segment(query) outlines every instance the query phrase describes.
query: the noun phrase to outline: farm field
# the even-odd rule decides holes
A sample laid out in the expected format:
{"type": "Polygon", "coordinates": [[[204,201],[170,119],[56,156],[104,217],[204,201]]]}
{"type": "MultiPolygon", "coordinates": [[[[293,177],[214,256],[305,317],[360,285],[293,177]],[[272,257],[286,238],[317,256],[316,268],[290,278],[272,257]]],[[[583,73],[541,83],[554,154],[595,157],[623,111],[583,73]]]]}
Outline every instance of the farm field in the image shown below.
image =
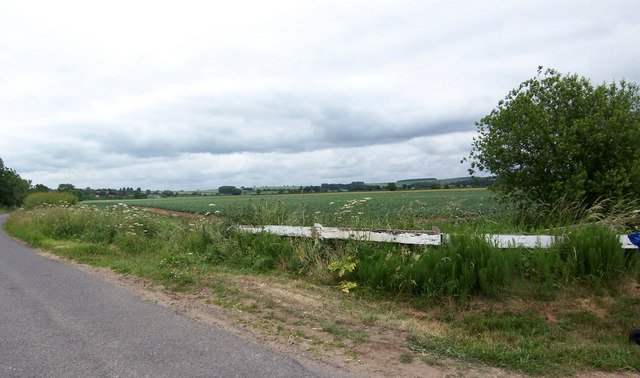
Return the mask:
{"type": "Polygon", "coordinates": [[[142,206],[198,214],[209,214],[225,217],[231,217],[234,221],[253,223],[279,220],[291,225],[310,225],[320,223],[326,226],[394,228],[429,228],[441,224],[445,226],[453,221],[471,221],[487,217],[498,217],[504,213],[504,207],[491,199],[491,193],[485,189],[450,189],[444,190],[377,192],[348,192],[313,194],[217,196],[165,198],[160,199],[116,200],[103,200],[87,201],[83,203],[100,207],[123,203],[133,206],[142,206]]]}

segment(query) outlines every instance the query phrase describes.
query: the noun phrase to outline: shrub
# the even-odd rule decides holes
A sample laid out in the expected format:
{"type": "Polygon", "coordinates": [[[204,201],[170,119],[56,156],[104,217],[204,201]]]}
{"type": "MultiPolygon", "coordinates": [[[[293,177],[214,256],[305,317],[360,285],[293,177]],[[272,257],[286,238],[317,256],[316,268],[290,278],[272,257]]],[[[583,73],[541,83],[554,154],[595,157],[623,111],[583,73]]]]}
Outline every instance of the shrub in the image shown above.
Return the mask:
{"type": "Polygon", "coordinates": [[[25,199],[23,206],[26,209],[32,209],[38,206],[46,204],[61,204],[65,203],[71,205],[75,205],[78,201],[78,197],[70,193],[66,192],[37,192],[29,194],[25,199]]]}

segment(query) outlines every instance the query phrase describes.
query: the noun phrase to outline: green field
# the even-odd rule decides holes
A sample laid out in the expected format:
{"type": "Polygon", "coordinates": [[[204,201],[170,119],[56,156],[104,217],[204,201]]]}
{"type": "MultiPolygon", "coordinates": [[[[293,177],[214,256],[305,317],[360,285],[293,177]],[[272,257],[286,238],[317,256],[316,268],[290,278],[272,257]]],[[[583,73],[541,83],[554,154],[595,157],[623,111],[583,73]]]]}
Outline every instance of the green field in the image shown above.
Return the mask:
{"type": "Polygon", "coordinates": [[[286,218],[276,218],[293,225],[310,225],[320,223],[326,226],[398,228],[429,228],[433,226],[464,220],[471,221],[480,218],[500,216],[504,211],[504,207],[490,199],[491,193],[485,189],[452,189],[442,190],[381,192],[346,192],[317,194],[220,196],[198,197],[187,197],[135,200],[103,200],[87,201],[83,203],[99,206],[106,206],[122,203],[135,206],[144,206],[191,213],[217,215],[223,217],[230,217],[239,222],[260,223],[261,220],[273,220],[268,216],[278,213],[286,214],[286,218]]]}

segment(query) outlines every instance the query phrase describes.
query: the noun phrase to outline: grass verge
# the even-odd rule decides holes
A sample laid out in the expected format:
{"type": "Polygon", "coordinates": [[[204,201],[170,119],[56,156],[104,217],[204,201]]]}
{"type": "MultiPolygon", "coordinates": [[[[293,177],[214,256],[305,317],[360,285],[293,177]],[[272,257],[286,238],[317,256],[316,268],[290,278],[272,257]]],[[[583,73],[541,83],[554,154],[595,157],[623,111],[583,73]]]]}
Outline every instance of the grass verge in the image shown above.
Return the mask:
{"type": "Polygon", "coordinates": [[[396,245],[281,238],[269,235],[248,235],[236,233],[225,224],[204,218],[181,218],[156,215],[120,204],[103,210],[87,206],[47,206],[13,213],[4,228],[11,234],[55,254],[95,266],[108,267],[120,273],[143,277],[174,290],[189,293],[207,292],[203,300],[243,315],[242,320],[261,333],[296,342],[313,355],[338,355],[350,361],[387,360],[382,364],[448,366],[462,364],[493,367],[536,375],[562,375],[593,371],[630,372],[640,371],[640,348],[627,342],[629,330],[640,326],[637,254],[625,254],[606,230],[595,228],[574,232],[559,247],[545,251],[498,250],[474,237],[461,237],[445,248],[404,248],[396,245]],[[341,277],[327,268],[339,261],[355,266],[341,277]],[[349,295],[339,290],[344,279],[359,284],[349,295]],[[393,350],[381,348],[390,358],[374,351],[384,344],[393,350]]]}

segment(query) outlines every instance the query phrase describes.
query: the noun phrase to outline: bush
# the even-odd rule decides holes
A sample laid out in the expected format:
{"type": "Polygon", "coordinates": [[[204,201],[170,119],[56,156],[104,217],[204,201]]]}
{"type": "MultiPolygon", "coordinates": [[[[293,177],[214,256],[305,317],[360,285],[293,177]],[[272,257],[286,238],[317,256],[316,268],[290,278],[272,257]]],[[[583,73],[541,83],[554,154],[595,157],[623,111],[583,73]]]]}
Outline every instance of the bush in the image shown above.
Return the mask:
{"type": "Polygon", "coordinates": [[[579,203],[587,209],[603,198],[619,198],[640,195],[640,150],[638,146],[640,139],[640,85],[623,81],[609,85],[603,84],[594,87],[588,79],[574,75],[564,75],[552,69],[544,71],[540,66],[537,76],[524,82],[505,97],[491,113],[477,122],[479,136],[474,140],[469,158],[471,162],[470,174],[485,170],[499,177],[492,189],[498,191],[504,200],[527,207],[534,202],[553,207],[560,203],[579,203]]]}
{"type": "Polygon", "coordinates": [[[0,159],[0,207],[12,207],[19,206],[22,202],[28,191],[30,186],[30,181],[21,178],[14,170],[4,166],[2,159],[0,159]]]}
{"type": "Polygon", "coordinates": [[[66,192],[37,192],[29,194],[25,199],[23,206],[26,209],[32,209],[38,206],[46,204],[63,204],[65,203],[71,205],[77,204],[78,200],[78,197],[70,193],[66,192]]]}

